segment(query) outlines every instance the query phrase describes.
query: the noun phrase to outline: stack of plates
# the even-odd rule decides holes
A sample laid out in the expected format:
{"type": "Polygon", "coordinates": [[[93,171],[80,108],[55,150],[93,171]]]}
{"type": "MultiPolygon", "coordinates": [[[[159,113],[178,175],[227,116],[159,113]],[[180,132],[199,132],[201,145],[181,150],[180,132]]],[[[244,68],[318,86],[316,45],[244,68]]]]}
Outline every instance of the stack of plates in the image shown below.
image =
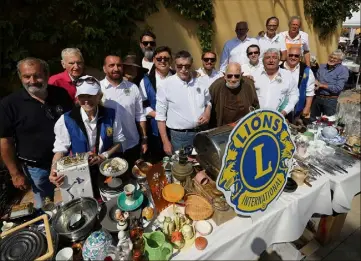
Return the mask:
{"type": "Polygon", "coordinates": [[[112,181],[109,183],[104,183],[104,177],[100,176],[99,177],[99,182],[98,182],[100,194],[103,200],[103,201],[107,201],[120,195],[121,192],[123,191],[124,185],[121,179],[119,178],[112,178],[112,181]]]}

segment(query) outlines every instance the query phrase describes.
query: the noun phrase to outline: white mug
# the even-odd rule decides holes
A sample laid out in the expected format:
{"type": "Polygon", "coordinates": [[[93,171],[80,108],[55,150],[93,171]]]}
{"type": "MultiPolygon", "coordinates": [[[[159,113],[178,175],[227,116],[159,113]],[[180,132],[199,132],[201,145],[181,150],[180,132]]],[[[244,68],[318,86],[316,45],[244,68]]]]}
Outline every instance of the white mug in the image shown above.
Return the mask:
{"type": "Polygon", "coordinates": [[[124,191],[126,196],[126,200],[129,202],[134,202],[134,200],[135,186],[133,184],[129,184],[124,187],[124,191]]]}
{"type": "Polygon", "coordinates": [[[58,261],[69,261],[73,260],[73,249],[71,247],[67,247],[62,249],[57,253],[55,260],[58,261]]]}

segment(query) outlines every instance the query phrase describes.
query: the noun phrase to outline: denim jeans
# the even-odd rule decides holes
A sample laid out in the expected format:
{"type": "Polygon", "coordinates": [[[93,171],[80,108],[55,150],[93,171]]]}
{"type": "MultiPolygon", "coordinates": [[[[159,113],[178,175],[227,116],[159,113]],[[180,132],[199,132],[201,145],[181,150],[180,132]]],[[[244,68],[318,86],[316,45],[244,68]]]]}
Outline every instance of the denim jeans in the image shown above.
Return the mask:
{"type": "Polygon", "coordinates": [[[28,177],[34,194],[35,204],[34,203],[35,208],[39,209],[42,208],[45,197],[49,197],[52,201],[54,197],[54,192],[55,186],[50,182],[49,177],[50,173],[50,169],[45,169],[27,166],[25,164],[23,168],[25,173],[28,177]]]}
{"type": "Polygon", "coordinates": [[[170,130],[171,143],[174,151],[176,151],[182,148],[190,145],[193,146],[193,140],[197,132],[189,131],[182,132],[178,131],[170,130]]]}
{"type": "Polygon", "coordinates": [[[337,98],[326,98],[318,96],[315,96],[315,97],[312,104],[311,111],[311,120],[313,121],[317,119],[315,118],[321,115],[321,113],[322,113],[327,116],[331,116],[336,114],[337,104],[338,103],[337,98]]]}

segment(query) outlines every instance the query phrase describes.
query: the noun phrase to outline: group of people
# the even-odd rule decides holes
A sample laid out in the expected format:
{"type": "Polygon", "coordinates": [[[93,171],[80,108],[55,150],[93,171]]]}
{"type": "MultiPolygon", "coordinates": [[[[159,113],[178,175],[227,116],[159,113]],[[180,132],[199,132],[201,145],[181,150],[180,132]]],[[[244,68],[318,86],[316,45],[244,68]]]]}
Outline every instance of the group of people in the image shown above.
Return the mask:
{"type": "Polygon", "coordinates": [[[168,46],[156,46],[156,37],[150,30],[141,34],[139,45],[144,57],[128,55],[124,58],[111,54],[105,57],[103,67],[105,78],[100,81],[91,75],[86,75],[84,61],[81,51],[75,48],[66,48],[61,53],[61,61],[64,71],[51,77],[46,61],[30,57],[18,62],[17,69],[23,88],[4,98],[0,103],[0,140],[1,156],[8,169],[15,188],[26,189],[29,183],[32,187],[37,208],[42,207],[44,197],[54,198],[54,185],[60,186],[65,178],[56,169],[56,161],[65,155],[88,152],[90,156],[89,166],[95,191],[98,165],[109,157],[120,156],[126,159],[131,167],[141,155],[148,155],[152,161],[158,161],[165,155],[171,155],[180,148],[192,145],[194,136],[200,131],[236,122],[251,111],[260,108],[277,110],[291,122],[298,118],[316,117],[322,114],[333,115],[336,111],[337,98],[348,78],[348,70],[342,65],[343,53],[337,50],[330,54],[327,64],[321,64],[315,75],[310,67],[310,53],[307,33],[300,31],[301,21],[299,17],[292,17],[289,22],[289,32],[277,33],[279,22],[278,17],[270,17],[266,22],[266,31],[263,37],[253,38],[248,37],[248,24],[244,20],[236,24],[236,37],[225,44],[220,61],[220,71],[216,70],[217,55],[212,50],[202,53],[202,67],[193,71],[193,59],[190,52],[183,50],[173,54],[168,46]]]}

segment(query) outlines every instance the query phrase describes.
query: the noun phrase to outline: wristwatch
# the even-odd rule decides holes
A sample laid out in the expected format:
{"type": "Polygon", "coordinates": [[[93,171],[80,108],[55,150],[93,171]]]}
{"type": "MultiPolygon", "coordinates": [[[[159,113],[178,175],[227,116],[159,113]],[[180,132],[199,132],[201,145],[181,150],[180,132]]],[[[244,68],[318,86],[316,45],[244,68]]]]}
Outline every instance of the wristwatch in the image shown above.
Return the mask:
{"type": "Polygon", "coordinates": [[[108,152],[104,152],[100,154],[106,158],[104,159],[108,159],[109,157],[109,156],[108,152]]]}

